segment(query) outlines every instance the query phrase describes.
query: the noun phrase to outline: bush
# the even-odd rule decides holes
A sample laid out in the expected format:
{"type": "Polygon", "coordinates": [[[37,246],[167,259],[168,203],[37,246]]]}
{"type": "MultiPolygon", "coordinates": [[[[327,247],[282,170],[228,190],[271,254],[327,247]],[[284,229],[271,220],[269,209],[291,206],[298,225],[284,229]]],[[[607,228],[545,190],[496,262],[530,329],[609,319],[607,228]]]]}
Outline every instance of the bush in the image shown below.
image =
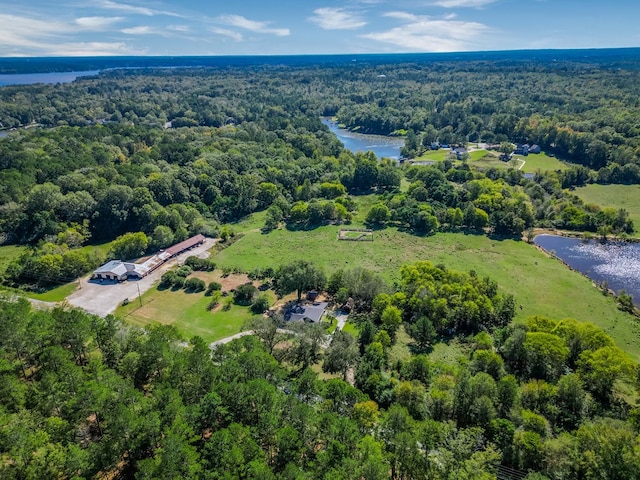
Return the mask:
{"type": "Polygon", "coordinates": [[[194,271],[212,271],[215,269],[216,265],[212,260],[200,258],[195,256],[190,256],[185,260],[184,264],[190,267],[194,271]]]}
{"type": "Polygon", "coordinates": [[[270,302],[269,298],[266,294],[262,294],[257,298],[251,306],[251,311],[255,314],[261,314],[268,310],[270,306],[270,302]]]}
{"type": "Polygon", "coordinates": [[[234,301],[239,304],[243,304],[248,305],[253,303],[254,299],[258,292],[257,288],[250,283],[246,283],[248,284],[241,285],[237,288],[234,294],[234,301]]]}
{"type": "Polygon", "coordinates": [[[180,289],[184,287],[185,282],[185,278],[181,276],[177,275],[175,275],[172,285],[174,289],[180,289]]]}
{"type": "Polygon", "coordinates": [[[190,266],[184,265],[180,266],[175,272],[176,275],[185,278],[189,276],[192,272],[193,271],[190,266]]]}
{"type": "Polygon", "coordinates": [[[200,279],[196,278],[189,278],[184,282],[184,286],[185,290],[195,292],[199,292],[205,290],[206,285],[204,281],[200,279]]]}
{"type": "Polygon", "coordinates": [[[173,271],[168,271],[162,275],[160,285],[162,287],[167,287],[172,286],[177,276],[175,272],[173,271]]]}
{"type": "Polygon", "coordinates": [[[220,302],[221,297],[221,293],[220,291],[216,291],[212,293],[210,302],[207,306],[207,310],[209,311],[216,307],[220,302]]]}
{"type": "Polygon", "coordinates": [[[218,282],[213,281],[208,284],[206,292],[206,295],[212,295],[213,292],[221,290],[222,286],[219,282],[218,282]]]}

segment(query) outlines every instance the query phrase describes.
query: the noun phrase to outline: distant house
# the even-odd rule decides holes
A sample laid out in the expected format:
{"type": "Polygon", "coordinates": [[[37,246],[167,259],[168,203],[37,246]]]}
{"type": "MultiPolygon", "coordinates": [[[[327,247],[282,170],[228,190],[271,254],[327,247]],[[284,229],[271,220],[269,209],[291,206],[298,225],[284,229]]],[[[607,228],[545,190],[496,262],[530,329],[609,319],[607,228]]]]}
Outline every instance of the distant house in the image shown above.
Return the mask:
{"type": "Polygon", "coordinates": [[[506,162],[511,160],[512,159],[512,155],[511,154],[501,153],[499,157],[499,159],[506,162]]]}
{"type": "Polygon", "coordinates": [[[310,305],[301,305],[299,304],[294,306],[285,312],[285,320],[290,321],[300,321],[314,323],[318,323],[320,322],[328,304],[327,302],[315,302],[310,305]]]}
{"type": "Polygon", "coordinates": [[[432,142],[430,146],[431,150],[439,150],[440,148],[440,143],[438,142],[432,142]]]}
{"type": "Polygon", "coordinates": [[[531,146],[530,146],[528,150],[528,152],[533,154],[537,154],[541,153],[541,148],[539,145],[535,144],[531,146]]]}
{"type": "Polygon", "coordinates": [[[468,151],[466,147],[456,147],[451,149],[451,155],[455,155],[457,160],[463,160],[468,153],[468,151]]]}
{"type": "Polygon", "coordinates": [[[527,144],[518,144],[514,152],[517,155],[528,156],[529,152],[529,145],[527,144]]]}

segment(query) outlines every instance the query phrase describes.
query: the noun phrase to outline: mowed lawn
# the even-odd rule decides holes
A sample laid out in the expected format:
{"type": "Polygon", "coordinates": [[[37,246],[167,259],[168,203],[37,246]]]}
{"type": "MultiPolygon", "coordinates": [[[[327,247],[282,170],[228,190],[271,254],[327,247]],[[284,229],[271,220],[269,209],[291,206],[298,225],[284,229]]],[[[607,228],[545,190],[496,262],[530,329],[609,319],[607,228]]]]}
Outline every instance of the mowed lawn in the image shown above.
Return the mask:
{"type": "Polygon", "coordinates": [[[626,209],[634,223],[634,228],[636,233],[640,233],[640,185],[607,185],[591,184],[584,187],[577,188],[575,192],[585,203],[594,204],[604,207],[622,208],[626,209]]]}
{"type": "MultiPolygon", "coordinates": [[[[523,160],[525,163],[521,170],[525,173],[535,173],[536,171],[563,170],[568,169],[570,166],[556,158],[543,153],[538,154],[531,154],[527,156],[515,156],[515,158],[523,160]]],[[[477,158],[472,157],[473,164],[478,167],[484,168],[493,167],[508,169],[513,167],[511,163],[500,160],[497,152],[484,152],[484,155],[477,158]]],[[[516,167],[520,167],[520,162],[517,162],[516,167]]]]}
{"type": "Polygon", "coordinates": [[[498,282],[501,289],[514,295],[516,300],[516,320],[521,321],[531,315],[544,315],[558,319],[570,317],[594,323],[607,331],[619,345],[640,360],[640,328],[637,320],[617,310],[615,299],[605,296],[595,288],[590,280],[571,270],[526,242],[513,240],[494,240],[482,235],[469,235],[462,233],[441,233],[428,237],[419,237],[390,228],[375,232],[373,242],[337,241],[339,226],[325,226],[307,231],[290,231],[283,228],[264,235],[258,230],[245,231],[245,236],[229,247],[217,253],[212,259],[220,266],[237,267],[247,272],[257,268],[274,267],[299,259],[311,260],[323,268],[327,275],[341,268],[362,267],[381,274],[390,283],[399,279],[400,265],[420,260],[442,263],[449,268],[464,271],[475,270],[479,275],[492,277],[498,282]]]}
{"type": "MultiPolygon", "coordinates": [[[[212,311],[207,311],[207,305],[211,302],[211,297],[205,296],[204,292],[188,293],[183,290],[161,289],[155,287],[142,295],[142,307],[138,298],[132,299],[130,304],[117,307],[115,315],[134,325],[143,326],[151,324],[174,325],[186,340],[197,335],[209,343],[235,334],[240,332],[245,321],[253,316],[249,308],[245,306],[231,305],[231,309],[225,310],[221,306],[212,311]]],[[[208,273],[198,272],[194,275],[206,281],[221,281],[219,272],[208,273]]],[[[275,294],[269,292],[272,303],[275,299],[275,294]]],[[[219,303],[224,304],[224,297],[219,303]]]]}

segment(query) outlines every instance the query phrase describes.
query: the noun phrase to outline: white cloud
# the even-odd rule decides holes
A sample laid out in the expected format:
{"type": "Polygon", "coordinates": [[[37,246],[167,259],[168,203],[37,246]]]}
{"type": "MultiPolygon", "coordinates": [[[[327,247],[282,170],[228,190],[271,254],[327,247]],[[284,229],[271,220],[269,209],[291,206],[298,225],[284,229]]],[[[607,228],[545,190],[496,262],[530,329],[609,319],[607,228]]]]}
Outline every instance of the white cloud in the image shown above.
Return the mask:
{"type": "Polygon", "coordinates": [[[369,33],[361,36],[364,38],[400,47],[405,51],[438,52],[448,52],[478,49],[476,41],[479,36],[488,31],[488,27],[482,23],[455,20],[437,19],[427,16],[418,15],[402,12],[388,12],[385,16],[405,21],[406,23],[386,31],[369,33]]]}
{"type": "Polygon", "coordinates": [[[419,17],[416,15],[407,12],[393,11],[392,12],[388,12],[383,14],[383,16],[387,17],[394,18],[401,20],[412,21],[417,21],[419,17]]]}
{"type": "Polygon", "coordinates": [[[141,35],[158,34],[157,30],[150,26],[142,25],[140,26],[131,27],[120,30],[122,33],[130,35],[141,35]]]}
{"type": "Polygon", "coordinates": [[[453,8],[476,7],[480,7],[491,4],[496,2],[498,0],[438,0],[432,3],[434,5],[447,8],[453,8]]]}
{"type": "Polygon", "coordinates": [[[242,34],[232,30],[214,27],[212,27],[208,29],[211,32],[218,35],[230,38],[238,42],[242,41],[244,39],[243,38],[242,34]]]}
{"type": "Polygon", "coordinates": [[[184,33],[192,31],[191,30],[191,28],[187,25],[168,25],[166,28],[171,31],[176,32],[184,33]]]}
{"type": "Polygon", "coordinates": [[[125,43],[119,42],[74,42],[48,46],[47,54],[53,56],[106,56],[125,55],[142,54],[143,52],[132,51],[125,43]]]}
{"type": "Polygon", "coordinates": [[[74,35],[81,31],[101,29],[106,23],[91,17],[84,17],[71,22],[64,22],[48,19],[31,18],[7,14],[0,14],[0,23],[3,27],[0,31],[0,55],[19,56],[46,56],[111,55],[133,54],[138,53],[131,50],[123,42],[85,42],[74,39],[74,35]]]}
{"type": "Polygon", "coordinates": [[[153,9],[146,7],[139,6],[115,2],[111,0],[100,0],[96,5],[97,7],[110,10],[113,10],[147,16],[163,15],[167,16],[182,17],[182,15],[173,12],[153,9]]]}
{"type": "Polygon", "coordinates": [[[93,30],[101,30],[106,28],[124,19],[121,17],[104,17],[94,16],[92,17],[82,17],[75,19],[75,23],[79,26],[86,29],[93,30]]]}
{"type": "Polygon", "coordinates": [[[286,36],[290,35],[290,30],[287,28],[273,28],[269,27],[269,22],[263,22],[251,20],[239,15],[232,14],[230,15],[224,15],[217,17],[217,21],[224,24],[241,28],[257,33],[272,34],[278,36],[286,36]]]}
{"type": "Polygon", "coordinates": [[[346,11],[342,8],[335,8],[327,7],[314,10],[314,16],[309,18],[309,20],[317,24],[322,28],[328,30],[343,30],[356,29],[364,26],[368,23],[358,16],[352,13],[346,11]]]}

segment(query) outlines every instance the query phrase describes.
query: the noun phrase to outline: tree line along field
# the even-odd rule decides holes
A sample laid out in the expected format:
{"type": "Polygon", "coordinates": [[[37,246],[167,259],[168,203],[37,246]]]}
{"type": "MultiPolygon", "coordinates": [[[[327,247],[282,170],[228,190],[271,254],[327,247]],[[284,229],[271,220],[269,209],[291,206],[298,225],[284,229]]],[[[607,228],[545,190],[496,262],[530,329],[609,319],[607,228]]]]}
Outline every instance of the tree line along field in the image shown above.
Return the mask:
{"type": "Polygon", "coordinates": [[[603,207],[624,208],[629,214],[634,223],[636,234],[640,233],[640,186],[636,185],[607,185],[591,184],[586,186],[577,188],[574,192],[586,203],[595,204],[603,207]]]}
{"type": "MultiPolygon", "coordinates": [[[[255,214],[234,227],[244,234],[239,240],[216,254],[214,260],[221,267],[236,268],[249,272],[253,270],[276,266],[295,259],[309,260],[323,268],[328,275],[337,270],[361,267],[380,274],[390,283],[396,282],[400,266],[418,260],[426,260],[462,271],[475,270],[479,275],[492,277],[505,291],[514,295],[517,302],[516,320],[521,320],[533,315],[554,315],[559,318],[573,318],[594,323],[607,331],[619,345],[636,358],[640,358],[640,326],[634,318],[618,310],[614,299],[603,295],[588,278],[570,270],[535,247],[522,241],[510,239],[497,240],[481,235],[458,233],[439,233],[433,236],[422,237],[390,228],[374,232],[374,242],[345,242],[336,240],[340,226],[325,226],[310,230],[291,231],[283,228],[265,234],[253,227],[261,223],[261,214],[255,214]]],[[[365,196],[363,203],[370,203],[365,196]]]]}

